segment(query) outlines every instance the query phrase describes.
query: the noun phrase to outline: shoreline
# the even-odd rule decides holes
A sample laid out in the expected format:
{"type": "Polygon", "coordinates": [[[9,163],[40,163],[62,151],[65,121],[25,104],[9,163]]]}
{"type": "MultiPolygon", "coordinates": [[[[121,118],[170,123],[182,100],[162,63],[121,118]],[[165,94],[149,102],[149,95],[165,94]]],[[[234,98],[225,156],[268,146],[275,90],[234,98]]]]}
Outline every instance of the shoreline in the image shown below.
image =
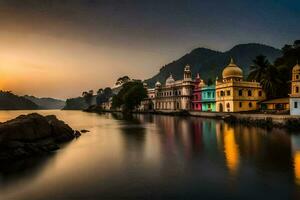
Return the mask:
{"type": "MultiPolygon", "coordinates": [[[[300,116],[295,116],[280,114],[275,114],[253,113],[227,113],[213,112],[191,111],[132,111],[131,114],[146,114],[161,115],[176,116],[195,117],[208,118],[222,120],[227,123],[234,124],[240,124],[250,126],[256,126],[256,127],[269,129],[276,128],[283,128],[289,131],[300,131],[300,116]]],[[[122,111],[116,110],[110,110],[88,109],[84,110],[84,112],[99,113],[122,113],[122,111]]]]}

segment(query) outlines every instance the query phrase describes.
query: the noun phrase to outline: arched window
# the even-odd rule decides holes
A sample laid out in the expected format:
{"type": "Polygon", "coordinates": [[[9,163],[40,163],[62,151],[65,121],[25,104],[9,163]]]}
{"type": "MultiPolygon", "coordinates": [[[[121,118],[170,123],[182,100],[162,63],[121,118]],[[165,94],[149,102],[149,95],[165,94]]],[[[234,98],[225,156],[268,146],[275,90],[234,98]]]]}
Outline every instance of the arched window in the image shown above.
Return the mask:
{"type": "Polygon", "coordinates": [[[252,91],[250,90],[248,90],[248,96],[252,96],[252,91]]]}
{"type": "Polygon", "coordinates": [[[252,105],[253,106],[251,102],[249,104],[250,109],[251,107],[252,109],[252,105]]]}
{"type": "Polygon", "coordinates": [[[262,94],[262,91],[259,91],[259,95],[261,98],[262,94]]]}
{"type": "Polygon", "coordinates": [[[242,96],[243,95],[243,91],[241,90],[238,91],[239,96],[242,96]]]}

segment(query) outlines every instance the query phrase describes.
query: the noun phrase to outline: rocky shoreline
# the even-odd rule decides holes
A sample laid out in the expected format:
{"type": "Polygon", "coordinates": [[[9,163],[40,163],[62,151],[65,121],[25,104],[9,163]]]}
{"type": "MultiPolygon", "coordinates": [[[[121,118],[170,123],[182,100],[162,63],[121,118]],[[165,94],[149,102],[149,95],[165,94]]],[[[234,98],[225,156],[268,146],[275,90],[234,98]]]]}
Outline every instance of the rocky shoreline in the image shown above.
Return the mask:
{"type": "Polygon", "coordinates": [[[79,131],[75,131],[68,125],[64,122],[58,119],[53,115],[45,116],[35,113],[27,115],[22,115],[16,118],[0,124],[0,161],[7,160],[11,160],[22,159],[27,157],[45,154],[50,153],[59,149],[62,143],[70,141],[80,136],[81,135],[79,131]]]}

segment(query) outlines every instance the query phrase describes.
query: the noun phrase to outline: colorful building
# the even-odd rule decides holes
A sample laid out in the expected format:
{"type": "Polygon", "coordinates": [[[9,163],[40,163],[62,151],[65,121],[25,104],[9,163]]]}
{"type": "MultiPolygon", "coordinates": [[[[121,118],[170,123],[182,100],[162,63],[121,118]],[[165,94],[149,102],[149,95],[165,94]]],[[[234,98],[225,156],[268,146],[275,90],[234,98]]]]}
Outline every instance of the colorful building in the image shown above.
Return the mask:
{"type": "Polygon", "coordinates": [[[201,94],[202,98],[201,101],[202,107],[202,111],[216,111],[216,107],[215,92],[215,86],[213,85],[209,86],[205,85],[201,87],[201,94]]]}
{"type": "Polygon", "coordinates": [[[292,72],[291,90],[290,99],[290,114],[293,115],[300,115],[300,66],[298,63],[293,67],[292,72]]]}
{"type": "Polygon", "coordinates": [[[256,110],[258,109],[258,102],[264,100],[266,96],[259,82],[253,81],[249,82],[243,80],[243,72],[241,68],[236,65],[231,58],[230,64],[223,69],[222,76],[222,81],[216,80],[216,112],[236,112],[256,110]]]}
{"type": "Polygon", "coordinates": [[[196,111],[200,111],[202,110],[201,95],[201,84],[203,84],[203,80],[201,79],[200,78],[199,74],[197,74],[197,76],[194,82],[194,86],[192,100],[192,109],[196,111]]]}
{"type": "Polygon", "coordinates": [[[190,66],[187,65],[184,69],[184,76],[183,80],[174,81],[176,80],[174,79],[171,74],[166,80],[165,86],[158,82],[155,85],[154,94],[155,92],[154,98],[152,98],[152,101],[154,106],[154,110],[167,110],[165,111],[172,110],[190,110],[191,108],[192,103],[191,98],[193,94],[194,83],[192,79],[192,75],[191,73],[190,66]]]}

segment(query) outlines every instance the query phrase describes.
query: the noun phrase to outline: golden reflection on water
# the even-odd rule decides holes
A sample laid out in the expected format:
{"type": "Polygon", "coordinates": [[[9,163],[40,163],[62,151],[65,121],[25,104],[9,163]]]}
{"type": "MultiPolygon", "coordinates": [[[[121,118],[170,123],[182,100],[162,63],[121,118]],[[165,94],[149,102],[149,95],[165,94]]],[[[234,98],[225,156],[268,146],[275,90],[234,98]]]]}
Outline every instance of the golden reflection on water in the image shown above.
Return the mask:
{"type": "Polygon", "coordinates": [[[236,174],[239,166],[240,161],[239,152],[239,148],[236,142],[234,134],[234,129],[229,127],[226,124],[224,132],[224,146],[225,156],[228,168],[232,174],[236,174]]]}
{"type": "Polygon", "coordinates": [[[300,186],[300,151],[296,151],[294,154],[294,167],[295,179],[295,183],[300,186]]]}

